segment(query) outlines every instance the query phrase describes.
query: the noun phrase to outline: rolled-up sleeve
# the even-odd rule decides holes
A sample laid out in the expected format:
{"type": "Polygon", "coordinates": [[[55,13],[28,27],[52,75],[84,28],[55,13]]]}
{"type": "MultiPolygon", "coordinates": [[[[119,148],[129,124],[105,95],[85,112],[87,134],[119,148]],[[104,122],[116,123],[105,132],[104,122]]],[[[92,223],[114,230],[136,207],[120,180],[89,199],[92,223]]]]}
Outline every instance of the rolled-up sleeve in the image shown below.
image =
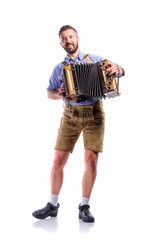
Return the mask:
{"type": "Polygon", "coordinates": [[[49,86],[47,87],[47,91],[49,91],[54,90],[59,91],[60,88],[63,82],[62,81],[62,77],[63,69],[61,64],[58,64],[54,69],[50,77],[49,82],[49,86]]]}

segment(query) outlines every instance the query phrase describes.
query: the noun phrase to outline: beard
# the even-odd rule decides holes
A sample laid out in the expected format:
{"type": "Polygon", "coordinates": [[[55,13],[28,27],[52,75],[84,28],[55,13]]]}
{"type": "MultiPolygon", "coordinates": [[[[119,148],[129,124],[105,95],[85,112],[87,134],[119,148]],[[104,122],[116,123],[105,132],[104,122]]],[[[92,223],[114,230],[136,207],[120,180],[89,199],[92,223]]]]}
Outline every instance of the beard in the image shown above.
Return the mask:
{"type": "Polygon", "coordinates": [[[75,44],[68,44],[67,43],[66,47],[63,47],[68,54],[73,54],[77,51],[78,47],[78,42],[75,44]],[[70,45],[73,47],[71,48],[69,48],[70,45]]]}

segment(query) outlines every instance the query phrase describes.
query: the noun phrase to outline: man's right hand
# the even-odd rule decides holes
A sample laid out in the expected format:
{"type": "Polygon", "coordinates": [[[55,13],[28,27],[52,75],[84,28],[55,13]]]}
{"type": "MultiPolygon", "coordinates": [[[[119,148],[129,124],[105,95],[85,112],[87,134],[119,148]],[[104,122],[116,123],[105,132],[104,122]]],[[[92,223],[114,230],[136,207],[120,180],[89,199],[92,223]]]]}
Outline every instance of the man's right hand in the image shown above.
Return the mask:
{"type": "Polygon", "coordinates": [[[59,90],[58,95],[64,98],[65,96],[66,98],[66,90],[64,85],[63,84],[59,90]]]}
{"type": "Polygon", "coordinates": [[[49,98],[55,100],[59,100],[64,98],[66,95],[66,90],[64,85],[62,85],[60,89],[58,90],[60,91],[51,90],[47,92],[48,99],[49,98]]]}

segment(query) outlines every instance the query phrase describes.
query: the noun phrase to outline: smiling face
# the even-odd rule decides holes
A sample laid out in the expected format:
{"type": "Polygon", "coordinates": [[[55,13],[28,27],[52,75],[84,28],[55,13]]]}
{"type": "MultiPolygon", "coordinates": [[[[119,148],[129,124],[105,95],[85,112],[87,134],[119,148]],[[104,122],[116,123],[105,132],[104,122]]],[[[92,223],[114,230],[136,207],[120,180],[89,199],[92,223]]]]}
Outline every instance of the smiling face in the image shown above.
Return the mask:
{"type": "Polygon", "coordinates": [[[78,45],[79,39],[76,32],[72,29],[68,29],[66,30],[62,32],[61,31],[60,38],[61,43],[60,41],[61,46],[65,49],[65,51],[69,54],[74,54],[78,49],[78,45]]]}

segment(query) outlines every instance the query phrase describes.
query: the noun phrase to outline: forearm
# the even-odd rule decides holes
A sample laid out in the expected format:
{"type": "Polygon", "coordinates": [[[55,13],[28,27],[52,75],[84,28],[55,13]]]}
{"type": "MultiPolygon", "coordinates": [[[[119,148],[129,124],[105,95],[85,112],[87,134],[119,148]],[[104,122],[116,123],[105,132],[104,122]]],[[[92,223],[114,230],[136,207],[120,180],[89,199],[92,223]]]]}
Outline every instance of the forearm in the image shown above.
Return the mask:
{"type": "Polygon", "coordinates": [[[123,67],[118,66],[119,74],[119,76],[122,76],[124,72],[125,71],[121,68],[123,67]]]}
{"type": "Polygon", "coordinates": [[[63,96],[59,95],[59,92],[58,92],[54,90],[51,90],[47,92],[47,97],[50,99],[56,100],[63,99],[63,96]]]}

